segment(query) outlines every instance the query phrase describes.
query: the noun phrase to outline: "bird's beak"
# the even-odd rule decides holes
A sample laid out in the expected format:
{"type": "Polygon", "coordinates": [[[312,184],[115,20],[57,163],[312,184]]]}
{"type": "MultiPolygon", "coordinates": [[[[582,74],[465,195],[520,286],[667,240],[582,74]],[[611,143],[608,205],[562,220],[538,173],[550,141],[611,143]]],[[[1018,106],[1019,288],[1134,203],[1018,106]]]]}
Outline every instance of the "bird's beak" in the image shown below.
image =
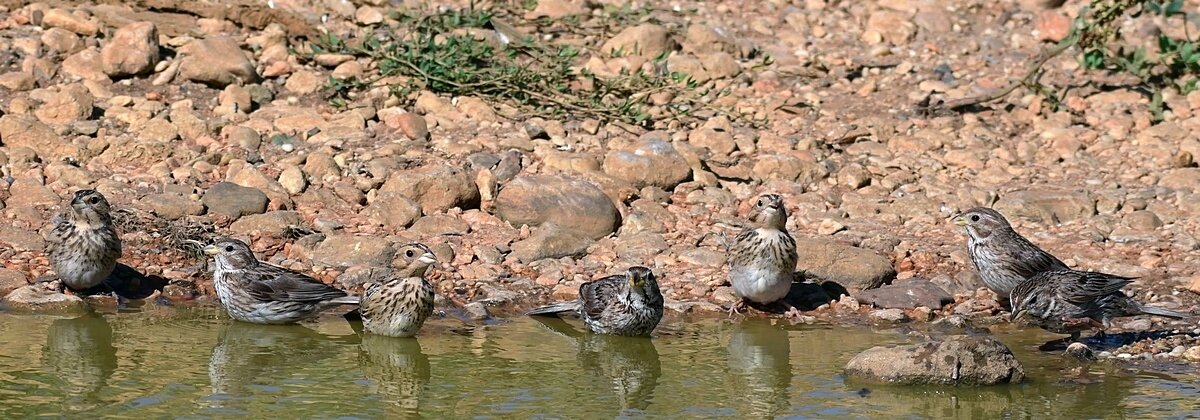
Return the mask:
{"type": "Polygon", "coordinates": [[[956,226],[966,226],[967,222],[965,218],[960,214],[958,215],[953,216],[952,221],[956,226]]]}
{"type": "Polygon", "coordinates": [[[203,248],[203,252],[208,255],[213,256],[214,256],[220,253],[220,248],[215,245],[208,245],[203,248]]]}
{"type": "Polygon", "coordinates": [[[1010,322],[1015,322],[1027,314],[1027,310],[1020,310],[1013,312],[1010,316],[1010,322]]]}
{"type": "Polygon", "coordinates": [[[425,253],[418,260],[418,262],[425,264],[433,264],[437,261],[435,256],[433,254],[425,253]]]}

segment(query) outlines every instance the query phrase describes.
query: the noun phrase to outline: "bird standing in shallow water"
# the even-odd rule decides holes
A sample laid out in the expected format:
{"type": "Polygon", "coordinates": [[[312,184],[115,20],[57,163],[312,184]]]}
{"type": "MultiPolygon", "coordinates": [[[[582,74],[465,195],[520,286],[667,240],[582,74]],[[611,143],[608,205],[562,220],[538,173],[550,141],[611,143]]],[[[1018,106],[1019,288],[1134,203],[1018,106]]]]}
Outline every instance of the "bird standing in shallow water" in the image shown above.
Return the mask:
{"type": "Polygon", "coordinates": [[[1068,340],[1075,341],[1083,331],[1095,328],[1108,328],[1113,318],[1140,315],[1154,315],[1177,319],[1186,318],[1184,314],[1160,308],[1144,306],[1119,290],[1132,282],[1132,278],[1100,273],[1069,270],[1041,272],[1016,286],[1011,293],[1012,312],[1011,321],[1024,317],[1032,319],[1039,327],[1055,333],[1072,335],[1068,340]]]}
{"type": "Polygon", "coordinates": [[[425,278],[426,271],[437,260],[431,249],[422,244],[414,243],[399,248],[399,257],[394,263],[397,270],[392,273],[381,283],[368,284],[360,302],[360,312],[365,330],[374,334],[396,337],[410,337],[416,334],[428,317],[432,314],[434,306],[434,288],[425,278]]]}
{"type": "Polygon", "coordinates": [[[968,210],[952,219],[955,224],[964,228],[968,235],[968,253],[977,273],[984,284],[996,294],[1001,301],[1008,298],[1016,286],[1042,272],[1052,271],[1071,270],[1063,262],[1040,248],[1016,232],[1002,215],[993,209],[979,207],[968,210]]]}
{"type": "Polygon", "coordinates": [[[235,239],[222,239],[204,248],[204,252],[215,259],[213,278],[219,301],[233,319],[241,321],[262,324],[283,324],[294,323],[314,317],[322,310],[341,304],[358,304],[358,298],[349,296],[344,292],[306,275],[258,261],[246,243],[235,239]]]}
{"type": "MultiPolygon", "coordinates": [[[[782,300],[790,291],[798,258],[795,241],[786,230],[787,212],[782,197],[776,194],[764,194],[757,199],[749,216],[752,226],[743,230],[729,247],[729,276],[735,295],[743,300],[730,307],[730,315],[737,313],[739,308],[748,301],[760,304],[769,304],[782,300]]],[[[796,311],[793,306],[788,313],[796,311]]]]}
{"type": "Polygon", "coordinates": [[[75,193],[68,208],[53,219],[53,228],[45,234],[47,253],[56,273],[67,289],[79,291],[98,286],[113,272],[122,253],[121,242],[112,222],[110,205],[102,194],[94,190],[80,190],[75,193]]]}
{"type": "Polygon", "coordinates": [[[567,312],[578,312],[589,330],[595,333],[628,336],[649,336],[660,321],[664,311],[664,301],[654,274],[648,267],[632,266],[624,274],[610,276],[580,285],[580,296],[578,301],[554,304],[535,309],[526,314],[533,316],[552,316],[567,312]]]}

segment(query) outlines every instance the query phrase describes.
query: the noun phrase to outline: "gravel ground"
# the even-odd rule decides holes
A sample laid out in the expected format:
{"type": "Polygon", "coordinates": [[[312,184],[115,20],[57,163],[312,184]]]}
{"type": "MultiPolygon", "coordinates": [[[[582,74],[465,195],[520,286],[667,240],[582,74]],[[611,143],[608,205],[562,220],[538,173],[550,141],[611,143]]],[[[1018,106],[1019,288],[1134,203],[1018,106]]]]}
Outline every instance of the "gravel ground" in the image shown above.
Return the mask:
{"type": "MultiPolygon", "coordinates": [[[[1048,61],[1042,83],[1072,87],[1057,107],[1026,90],[964,113],[923,114],[917,105],[986,93],[1020,74],[1039,49],[1060,38],[1085,2],[1073,0],[1053,9],[1036,1],[833,1],[673,2],[621,15],[618,3],[541,0],[506,18],[520,32],[582,49],[578,65],[600,75],[655,66],[654,57],[696,81],[695,91],[726,91],[706,98],[710,107],[683,118],[667,112],[671,97],[652,96],[645,128],[578,114],[550,117],[483,96],[453,96],[418,90],[403,101],[378,84],[356,92],[335,107],[330,100],[330,80],[377,78],[381,63],[367,57],[307,53],[320,32],[352,37],[372,28],[399,26],[396,11],[419,15],[422,6],[413,2],[276,0],[215,7],[211,2],[0,3],[0,162],[3,166],[0,289],[5,294],[49,273],[40,232],[71,191],[94,187],[113,201],[126,249],[122,261],[158,288],[154,302],[212,301],[208,268],[186,241],[229,235],[248,240],[263,259],[353,291],[385,272],[397,244],[420,240],[435,248],[441,263],[433,276],[444,305],[478,319],[577,296],[578,285],[637,263],[655,269],[672,312],[719,316],[734,299],[725,279],[723,236],[735,234],[755,196],[765,192],[782,193],[792,214],[787,227],[801,244],[800,270],[814,287],[796,287],[808,310],[799,322],[928,323],[957,316],[982,325],[999,318],[1000,307],[971,271],[963,234],[947,221],[956,211],[990,204],[1008,216],[1018,231],[1074,267],[1140,278],[1127,290],[1145,303],[1196,313],[1200,283],[1196,214],[1200,213],[1200,93],[1165,95],[1165,121],[1153,125],[1147,96],[1119,76],[1084,72],[1073,52],[1048,61]]],[[[1200,361],[1200,341],[1177,335],[1143,339],[1100,355],[1200,361]]],[[[1194,330],[1196,321],[1120,320],[1116,332],[1194,330]]],[[[1180,29],[1151,18],[1127,18],[1132,40],[1180,29]]]]}

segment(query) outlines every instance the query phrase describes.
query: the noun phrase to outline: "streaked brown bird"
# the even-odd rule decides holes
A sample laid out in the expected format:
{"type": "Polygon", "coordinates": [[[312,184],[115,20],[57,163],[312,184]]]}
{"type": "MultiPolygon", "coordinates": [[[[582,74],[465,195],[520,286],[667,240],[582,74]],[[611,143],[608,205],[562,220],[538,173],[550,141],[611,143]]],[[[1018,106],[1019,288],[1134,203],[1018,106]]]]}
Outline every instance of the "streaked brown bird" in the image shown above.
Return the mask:
{"type": "Polygon", "coordinates": [[[213,275],[214,285],[220,302],[232,318],[239,321],[262,324],[283,324],[294,323],[314,317],[324,310],[342,304],[358,304],[358,298],[303,274],[258,261],[247,244],[239,240],[227,238],[205,247],[203,252],[214,257],[215,265],[213,275]]]}
{"type": "Polygon", "coordinates": [[[997,294],[1000,300],[1007,299],[1017,285],[1041,272],[1071,270],[1063,262],[1040,248],[1015,231],[1004,217],[998,212],[989,208],[978,207],[967,210],[952,219],[955,224],[964,228],[968,236],[968,252],[977,273],[985,285],[997,294]]]}
{"type": "Polygon", "coordinates": [[[53,228],[45,234],[46,250],[54,270],[67,289],[80,291],[98,286],[113,272],[122,253],[121,241],[113,225],[110,204],[101,193],[91,189],[76,191],[67,208],[52,220],[53,228]]]}
{"type": "Polygon", "coordinates": [[[412,243],[401,247],[398,251],[398,257],[394,262],[395,271],[390,274],[380,283],[369,283],[361,299],[359,311],[366,331],[375,334],[396,337],[410,337],[416,334],[434,309],[434,288],[425,278],[425,274],[436,259],[433,251],[424,244],[412,243]]]}
{"type": "Polygon", "coordinates": [[[1098,328],[1103,329],[1109,327],[1114,318],[1141,315],[1153,315],[1176,319],[1186,318],[1186,314],[1159,308],[1143,305],[1124,294],[1120,289],[1132,282],[1132,278],[1101,273],[1070,270],[1040,272],[1015,287],[1011,293],[1012,313],[1010,320],[1014,321],[1021,318],[1029,318],[1040,327],[1052,332],[1071,335],[1070,340],[1077,340],[1082,331],[1098,328]]]}
{"type": "Polygon", "coordinates": [[[730,315],[736,313],[747,301],[766,305],[782,300],[790,291],[798,258],[795,241],[786,229],[787,213],[782,197],[776,194],[764,194],[757,199],[749,216],[752,225],[738,234],[728,249],[730,282],[736,296],[743,300],[730,308],[730,315]]]}
{"type": "Polygon", "coordinates": [[[532,316],[556,316],[563,313],[578,313],[583,319],[586,326],[594,333],[627,336],[647,336],[651,334],[660,321],[664,311],[664,301],[655,276],[649,268],[638,266],[632,266],[623,274],[610,276],[580,285],[580,296],[578,301],[554,304],[534,309],[526,314],[532,316]]]}

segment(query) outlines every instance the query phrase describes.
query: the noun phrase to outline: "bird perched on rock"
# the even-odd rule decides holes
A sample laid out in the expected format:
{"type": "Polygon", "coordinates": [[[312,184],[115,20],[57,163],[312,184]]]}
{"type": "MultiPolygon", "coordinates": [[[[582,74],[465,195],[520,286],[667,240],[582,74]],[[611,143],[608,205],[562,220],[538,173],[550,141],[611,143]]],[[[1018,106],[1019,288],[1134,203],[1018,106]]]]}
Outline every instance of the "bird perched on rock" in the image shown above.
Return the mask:
{"type": "Polygon", "coordinates": [[[56,273],[68,289],[80,291],[100,285],[113,272],[122,253],[121,241],[113,225],[110,205],[102,194],[94,190],[80,190],[75,193],[67,209],[53,218],[53,228],[45,234],[47,253],[56,273]]]}
{"type": "Polygon", "coordinates": [[[1155,307],[1145,306],[1124,294],[1120,289],[1132,282],[1132,278],[1101,273],[1070,270],[1058,270],[1038,273],[1015,287],[1011,292],[1012,313],[1010,321],[1025,317],[1032,319],[1039,327],[1055,333],[1071,335],[1070,340],[1075,341],[1083,330],[1109,327],[1113,318],[1141,315],[1153,315],[1177,319],[1186,318],[1185,314],[1155,307]]]}
{"type": "Polygon", "coordinates": [[[341,304],[358,304],[358,298],[303,274],[258,261],[246,243],[235,239],[221,239],[203,249],[205,253],[214,257],[215,265],[213,274],[214,286],[221,304],[233,319],[246,322],[262,324],[281,324],[294,323],[314,317],[322,310],[341,304]]]}
{"type": "Polygon", "coordinates": [[[737,312],[739,308],[748,301],[760,304],[771,304],[784,298],[791,288],[798,257],[795,240],[786,231],[787,212],[782,197],[776,194],[764,194],[757,199],[748,218],[753,224],[738,234],[732,244],[728,246],[730,282],[736,296],[743,300],[730,307],[730,315],[737,312]]]}
{"type": "Polygon", "coordinates": [[[374,334],[396,337],[410,337],[416,334],[428,317],[432,314],[434,305],[434,288],[425,278],[425,274],[431,265],[437,261],[432,249],[420,243],[412,243],[399,248],[399,256],[394,263],[396,270],[380,283],[372,283],[367,285],[360,303],[360,312],[365,330],[374,334]]]}
{"type": "Polygon", "coordinates": [[[1050,271],[1071,270],[1063,262],[1040,248],[1016,232],[1002,215],[993,209],[979,207],[968,210],[953,218],[954,224],[964,227],[968,235],[968,252],[977,273],[985,285],[997,294],[1000,300],[1008,298],[1016,286],[1039,273],[1050,271]]]}
{"type": "Polygon", "coordinates": [[[649,336],[660,321],[664,311],[664,301],[654,274],[648,267],[632,266],[623,274],[610,276],[580,285],[578,301],[559,303],[535,309],[526,314],[533,316],[552,316],[568,312],[577,312],[583,319],[589,330],[595,333],[628,336],[649,336]]]}

